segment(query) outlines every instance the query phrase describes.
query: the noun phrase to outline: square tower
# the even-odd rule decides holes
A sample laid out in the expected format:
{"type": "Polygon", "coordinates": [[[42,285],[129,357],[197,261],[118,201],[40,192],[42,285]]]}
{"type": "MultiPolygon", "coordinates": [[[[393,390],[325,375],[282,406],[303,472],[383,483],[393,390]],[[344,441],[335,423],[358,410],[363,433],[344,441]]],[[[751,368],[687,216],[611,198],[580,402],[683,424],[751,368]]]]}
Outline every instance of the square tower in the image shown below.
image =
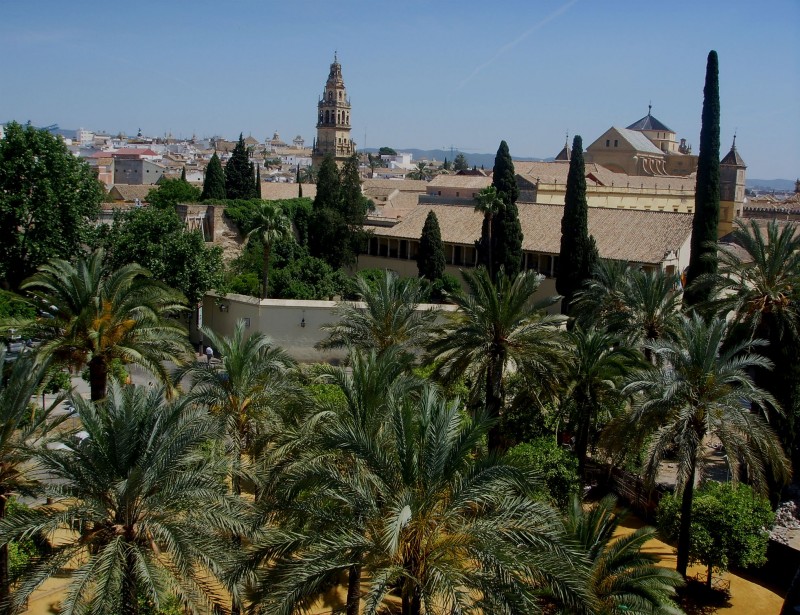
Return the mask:
{"type": "Polygon", "coordinates": [[[333,156],[339,165],[356,152],[356,144],[350,137],[351,126],[350,119],[351,106],[343,80],[341,66],[335,53],[334,61],[330,66],[330,72],[322,96],[318,102],[317,136],[314,142],[312,156],[312,162],[314,166],[318,167],[324,157],[329,154],[333,156]]]}

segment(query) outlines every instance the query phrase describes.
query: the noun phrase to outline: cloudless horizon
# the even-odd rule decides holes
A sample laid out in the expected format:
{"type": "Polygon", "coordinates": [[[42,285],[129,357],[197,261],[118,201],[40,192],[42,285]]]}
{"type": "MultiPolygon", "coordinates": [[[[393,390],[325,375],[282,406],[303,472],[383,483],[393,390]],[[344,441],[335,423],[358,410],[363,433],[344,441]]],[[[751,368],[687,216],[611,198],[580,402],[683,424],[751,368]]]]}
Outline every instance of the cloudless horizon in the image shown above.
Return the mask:
{"type": "Polygon", "coordinates": [[[653,115],[698,149],[706,58],[712,48],[720,55],[721,155],[729,151],[734,133],[750,179],[795,179],[800,170],[800,1],[781,0],[759,3],[744,0],[658,3],[624,0],[600,3],[593,0],[513,1],[496,3],[407,1],[402,3],[235,1],[97,3],[82,0],[4,3],[0,34],[0,122],[15,121],[135,135],[139,128],[148,136],[198,137],[251,135],[262,141],[277,131],[287,143],[299,134],[310,144],[316,133],[316,106],[336,51],[352,105],[352,136],[358,146],[460,150],[466,154],[494,152],[503,138],[516,157],[550,157],[562,149],[566,133],[582,136],[585,148],[611,126],[624,127],[645,116],[651,101],[653,115]]]}

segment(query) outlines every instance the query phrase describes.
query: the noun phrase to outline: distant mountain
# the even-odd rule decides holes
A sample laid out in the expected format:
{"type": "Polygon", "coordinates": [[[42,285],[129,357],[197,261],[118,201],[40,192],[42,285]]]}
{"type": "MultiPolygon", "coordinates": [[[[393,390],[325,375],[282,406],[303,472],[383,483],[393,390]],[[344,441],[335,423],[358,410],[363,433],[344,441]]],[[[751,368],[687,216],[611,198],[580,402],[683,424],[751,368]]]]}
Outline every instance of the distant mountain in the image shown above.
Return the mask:
{"type": "MultiPolygon", "coordinates": [[[[446,158],[451,162],[459,153],[463,153],[467,160],[470,166],[491,170],[494,165],[495,154],[491,154],[471,153],[439,149],[429,150],[423,150],[412,148],[403,148],[393,147],[398,153],[403,152],[412,154],[413,161],[428,160],[433,160],[442,161],[446,158]]],[[[513,160],[526,161],[540,161],[549,159],[518,157],[513,157],[513,160]]],[[[365,148],[363,151],[370,153],[377,153],[378,148],[365,148]]]]}
{"type": "Polygon", "coordinates": [[[773,190],[778,191],[785,191],[790,192],[794,190],[795,185],[795,181],[791,180],[781,179],[767,180],[746,178],[746,187],[753,190],[769,191],[773,190]]]}

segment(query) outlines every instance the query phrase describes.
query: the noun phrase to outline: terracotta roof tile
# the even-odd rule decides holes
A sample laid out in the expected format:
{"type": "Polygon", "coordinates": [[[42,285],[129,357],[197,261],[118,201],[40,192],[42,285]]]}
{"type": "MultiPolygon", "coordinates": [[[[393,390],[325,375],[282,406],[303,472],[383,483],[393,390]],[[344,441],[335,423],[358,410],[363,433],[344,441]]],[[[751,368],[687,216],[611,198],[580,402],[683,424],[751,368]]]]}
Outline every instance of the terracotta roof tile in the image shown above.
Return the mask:
{"type": "MultiPolygon", "coordinates": [[[[596,207],[589,209],[589,231],[595,237],[601,257],[637,263],[657,264],[663,260],[665,253],[681,248],[691,234],[692,215],[679,213],[613,209],[596,207]]],[[[419,205],[408,213],[400,222],[391,227],[367,226],[377,236],[419,239],[428,211],[436,212],[444,242],[471,245],[480,237],[483,215],[470,207],[455,205],[419,205]]],[[[564,206],[520,203],[518,207],[523,234],[523,250],[557,255],[560,250],[561,224],[564,206]]]]}

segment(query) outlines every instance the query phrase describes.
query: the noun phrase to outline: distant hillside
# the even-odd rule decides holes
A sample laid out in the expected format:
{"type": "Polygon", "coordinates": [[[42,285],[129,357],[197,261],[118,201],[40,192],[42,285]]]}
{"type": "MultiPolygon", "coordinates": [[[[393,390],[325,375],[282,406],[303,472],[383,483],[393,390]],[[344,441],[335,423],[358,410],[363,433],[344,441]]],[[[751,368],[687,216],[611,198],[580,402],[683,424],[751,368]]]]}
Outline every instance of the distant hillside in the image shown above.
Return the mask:
{"type": "MultiPolygon", "coordinates": [[[[392,147],[398,152],[402,152],[411,153],[414,161],[425,160],[423,159],[442,161],[447,158],[451,163],[457,154],[462,152],[467,159],[470,166],[477,166],[478,168],[493,169],[495,154],[489,154],[471,153],[439,149],[431,150],[423,150],[412,148],[404,148],[392,147]]],[[[512,156],[514,160],[525,161],[540,161],[546,159],[536,158],[516,157],[512,156]]],[[[367,148],[363,151],[370,153],[377,153],[378,148],[367,148]]]]}
{"type": "Polygon", "coordinates": [[[795,181],[791,180],[781,179],[768,180],[747,178],[746,183],[746,187],[753,190],[770,191],[770,190],[781,191],[786,191],[790,192],[794,190],[795,185],[795,181]]]}

